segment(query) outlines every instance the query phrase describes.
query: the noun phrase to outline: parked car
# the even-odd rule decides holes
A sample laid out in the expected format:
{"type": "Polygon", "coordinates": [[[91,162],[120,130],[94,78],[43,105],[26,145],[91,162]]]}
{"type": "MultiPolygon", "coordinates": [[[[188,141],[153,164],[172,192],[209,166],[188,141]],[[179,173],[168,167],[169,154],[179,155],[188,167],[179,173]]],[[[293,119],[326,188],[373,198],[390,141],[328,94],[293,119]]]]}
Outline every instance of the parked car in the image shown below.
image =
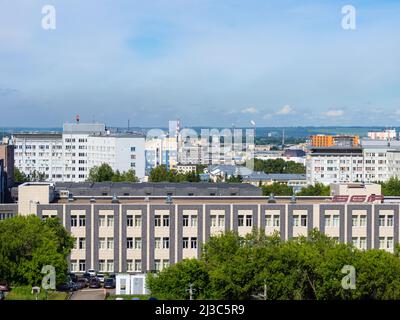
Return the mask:
{"type": "Polygon", "coordinates": [[[105,278],[104,274],[100,274],[100,273],[95,276],[101,281],[99,282],[104,283],[105,278]]]}
{"type": "Polygon", "coordinates": [[[7,281],[3,280],[1,280],[0,283],[0,291],[6,291],[6,292],[10,291],[10,287],[7,281]]]}
{"type": "Polygon", "coordinates": [[[77,278],[76,274],[72,273],[69,273],[67,274],[71,281],[73,282],[77,282],[78,278],[77,278]]]}
{"type": "Polygon", "coordinates": [[[77,283],[80,287],[82,289],[88,287],[89,283],[89,281],[85,278],[81,277],[83,278],[78,278],[77,283]]]}
{"type": "Polygon", "coordinates": [[[65,292],[76,291],[76,287],[75,287],[73,282],[72,281],[68,281],[66,282],[65,282],[56,286],[57,291],[63,291],[65,292]]]}
{"type": "Polygon", "coordinates": [[[83,275],[83,279],[84,277],[89,283],[89,281],[92,277],[89,272],[85,272],[83,275]]]}
{"type": "Polygon", "coordinates": [[[116,287],[116,283],[115,279],[111,278],[108,278],[104,280],[104,288],[109,289],[115,289],[116,287]]]}
{"type": "Polygon", "coordinates": [[[96,271],[94,269],[90,269],[86,272],[89,273],[91,277],[95,277],[96,275],[96,271]]]}
{"type": "Polygon", "coordinates": [[[91,278],[90,282],[89,283],[89,288],[101,288],[101,283],[99,279],[95,278],[91,278]]]}
{"type": "Polygon", "coordinates": [[[110,278],[116,279],[116,275],[114,274],[110,274],[109,277],[110,278]]]}

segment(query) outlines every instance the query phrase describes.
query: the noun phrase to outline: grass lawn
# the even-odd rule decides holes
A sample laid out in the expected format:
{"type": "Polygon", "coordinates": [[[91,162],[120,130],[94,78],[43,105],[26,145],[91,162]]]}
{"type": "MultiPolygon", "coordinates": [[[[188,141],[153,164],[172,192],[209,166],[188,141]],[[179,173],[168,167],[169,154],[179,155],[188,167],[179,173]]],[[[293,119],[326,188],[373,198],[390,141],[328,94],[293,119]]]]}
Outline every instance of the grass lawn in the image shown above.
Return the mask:
{"type": "Polygon", "coordinates": [[[125,300],[132,300],[132,298],[139,298],[141,300],[147,300],[152,296],[148,295],[109,295],[111,296],[107,296],[106,300],[115,300],[117,298],[123,298],[125,300]]]}
{"type": "MultiPolygon", "coordinates": [[[[31,294],[32,287],[28,286],[23,286],[21,287],[14,287],[6,296],[6,300],[34,300],[36,299],[35,295],[31,294]]],[[[56,292],[49,292],[48,295],[47,300],[65,300],[69,294],[65,292],[58,292],[54,291],[56,292]]],[[[41,290],[41,292],[38,297],[38,300],[46,300],[46,294],[44,290],[41,290]]]]}

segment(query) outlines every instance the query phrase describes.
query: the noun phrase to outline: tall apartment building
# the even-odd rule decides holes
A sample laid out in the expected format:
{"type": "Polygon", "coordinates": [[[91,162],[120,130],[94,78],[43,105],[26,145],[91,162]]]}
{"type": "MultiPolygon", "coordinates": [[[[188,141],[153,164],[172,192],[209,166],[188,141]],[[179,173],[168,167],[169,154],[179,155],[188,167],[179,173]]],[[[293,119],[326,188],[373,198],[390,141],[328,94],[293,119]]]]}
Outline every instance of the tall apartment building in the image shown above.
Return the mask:
{"type": "Polygon", "coordinates": [[[393,140],[397,138],[397,134],[395,129],[387,129],[383,131],[371,131],[367,134],[370,139],[379,140],[393,140]]]}
{"type": "Polygon", "coordinates": [[[143,180],[145,163],[144,154],[144,137],[133,134],[111,134],[103,124],[68,123],[63,125],[63,133],[17,133],[12,135],[12,141],[15,148],[15,166],[28,175],[35,172],[44,174],[47,181],[68,181],[79,182],[86,181],[91,167],[105,163],[109,164],[113,169],[122,172],[130,169],[134,170],[137,177],[143,180]]]}
{"type": "Polygon", "coordinates": [[[294,201],[289,197],[277,197],[272,201],[260,194],[260,189],[250,185],[240,184],[116,184],[91,184],[87,183],[46,185],[28,183],[18,188],[18,204],[0,205],[1,219],[20,214],[35,214],[41,218],[58,217],[61,223],[76,238],[76,245],[70,256],[70,269],[74,272],[83,272],[91,268],[101,272],[133,273],[160,270],[164,267],[187,258],[200,258],[202,245],[212,235],[231,230],[243,235],[250,233],[255,228],[264,230],[268,236],[277,231],[283,240],[291,239],[306,235],[315,228],[342,243],[352,243],[361,250],[374,248],[392,251],[399,240],[400,227],[399,222],[399,203],[363,202],[350,202],[342,203],[334,202],[331,197],[319,198],[308,197],[304,198],[299,197],[294,201]]]}
{"type": "Polygon", "coordinates": [[[331,147],[335,146],[340,147],[349,147],[358,146],[359,144],[359,137],[355,135],[356,136],[348,135],[315,135],[311,136],[311,146],[314,147],[331,147]]]}
{"type": "Polygon", "coordinates": [[[309,184],[321,183],[328,185],[332,183],[351,182],[381,182],[386,181],[392,177],[400,177],[400,141],[391,141],[363,139],[359,147],[339,147],[311,148],[306,160],[307,180],[309,184]]]}
{"type": "Polygon", "coordinates": [[[2,159],[0,159],[0,203],[4,203],[5,201],[6,178],[4,168],[4,160],[2,159]]]}

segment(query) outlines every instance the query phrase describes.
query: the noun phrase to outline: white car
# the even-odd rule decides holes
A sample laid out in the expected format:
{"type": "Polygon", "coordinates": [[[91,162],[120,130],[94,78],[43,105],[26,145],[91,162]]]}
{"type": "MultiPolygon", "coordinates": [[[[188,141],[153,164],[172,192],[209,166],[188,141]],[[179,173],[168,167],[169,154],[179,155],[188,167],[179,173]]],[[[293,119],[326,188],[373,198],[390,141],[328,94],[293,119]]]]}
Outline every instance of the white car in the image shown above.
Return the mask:
{"type": "Polygon", "coordinates": [[[102,284],[103,282],[104,284],[105,278],[104,274],[100,274],[100,273],[96,276],[102,284]]]}
{"type": "Polygon", "coordinates": [[[92,277],[96,277],[96,271],[94,269],[90,269],[86,272],[89,273],[90,276],[92,277]]]}

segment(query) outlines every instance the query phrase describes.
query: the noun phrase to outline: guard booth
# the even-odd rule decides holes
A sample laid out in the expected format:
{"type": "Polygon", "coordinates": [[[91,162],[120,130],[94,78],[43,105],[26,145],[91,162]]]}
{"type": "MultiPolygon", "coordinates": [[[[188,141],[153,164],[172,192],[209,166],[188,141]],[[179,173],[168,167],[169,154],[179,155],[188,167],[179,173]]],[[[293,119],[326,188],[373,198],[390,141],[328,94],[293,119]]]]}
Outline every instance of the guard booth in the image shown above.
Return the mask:
{"type": "Polygon", "coordinates": [[[146,287],[146,274],[116,274],[116,295],[143,295],[150,294],[146,287]]]}

